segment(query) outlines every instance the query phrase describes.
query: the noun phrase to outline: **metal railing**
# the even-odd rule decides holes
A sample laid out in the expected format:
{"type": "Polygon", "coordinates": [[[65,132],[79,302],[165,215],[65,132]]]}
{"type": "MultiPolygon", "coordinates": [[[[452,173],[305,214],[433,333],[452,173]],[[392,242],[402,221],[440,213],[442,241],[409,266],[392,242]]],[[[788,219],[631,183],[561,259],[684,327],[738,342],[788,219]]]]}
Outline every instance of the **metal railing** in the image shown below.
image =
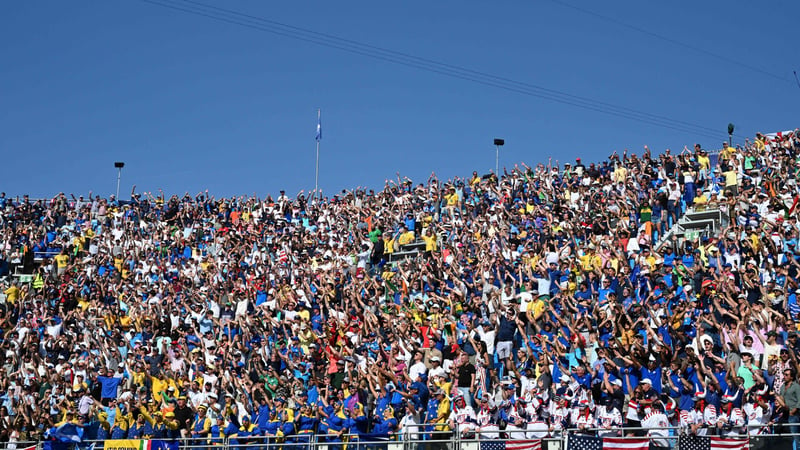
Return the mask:
{"type": "MultiPolygon", "coordinates": [[[[526,428],[470,432],[446,431],[432,431],[426,428],[436,425],[424,424],[416,424],[408,426],[419,430],[392,434],[380,438],[374,435],[301,433],[284,436],[258,435],[242,437],[185,437],[155,440],[176,444],[179,450],[199,449],[242,450],[250,449],[273,450],[277,449],[300,450],[480,450],[480,443],[501,440],[493,437],[504,433],[521,434],[525,436],[525,441],[540,441],[542,450],[568,450],[570,437],[578,434],[626,439],[647,439],[651,442],[667,443],[669,448],[680,450],[679,443],[681,436],[688,434],[686,428],[676,427],[654,428],[630,427],[567,429],[554,431],[526,429],[526,428]],[[654,431],[667,431],[666,435],[650,434],[654,431]],[[536,437],[542,433],[549,435],[544,437],[536,437]],[[486,438],[486,433],[494,438],[486,438]],[[416,435],[415,439],[407,438],[416,435]]],[[[767,428],[754,426],[737,427],[738,433],[726,431],[719,437],[746,439],[751,450],[759,450],[766,447],[792,445],[793,441],[800,441],[800,429],[794,429],[800,424],[774,424],[767,428]],[[798,432],[775,433],[781,429],[798,432]]],[[[0,442],[0,450],[22,450],[30,448],[42,450],[43,441],[0,442]]],[[[80,443],[71,445],[70,450],[106,449],[108,443],[115,440],[85,440],[80,443]]],[[[505,443],[522,441],[518,439],[502,439],[505,443]]],[[[151,450],[171,450],[176,447],[171,447],[151,450]]]]}

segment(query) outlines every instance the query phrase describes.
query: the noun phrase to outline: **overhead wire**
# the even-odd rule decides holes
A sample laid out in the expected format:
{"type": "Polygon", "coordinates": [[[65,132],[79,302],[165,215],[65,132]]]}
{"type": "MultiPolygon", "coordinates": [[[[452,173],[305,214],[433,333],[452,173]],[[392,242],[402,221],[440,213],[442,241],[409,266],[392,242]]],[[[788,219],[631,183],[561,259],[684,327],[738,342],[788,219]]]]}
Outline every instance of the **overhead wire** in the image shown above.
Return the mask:
{"type": "Polygon", "coordinates": [[[418,62],[437,66],[495,81],[517,85],[565,98],[574,101],[585,102],[610,108],[619,111],[635,114],[697,128],[703,130],[716,133],[717,129],[706,127],[675,119],[630,108],[567,93],[526,82],[519,81],[496,75],[405,53],[333,35],[299,27],[277,21],[192,0],[171,0],[194,5],[228,14],[266,23],[294,31],[313,35],[351,45],[418,62]]]}
{"type": "Polygon", "coordinates": [[[716,129],[587,98],[474,70],[415,56],[408,54],[294,26],[268,19],[189,0],[139,0],[139,1],[228,23],[250,28],[363,56],[468,81],[520,94],[552,101],[630,120],[686,133],[717,139],[725,136],[716,129]]]}
{"type": "Polygon", "coordinates": [[[780,75],[747,63],[728,57],[676,39],[656,33],[647,29],[636,26],[606,15],[574,5],[562,0],[548,0],[551,2],[580,12],[611,23],[669,43],[732,64],[768,76],[772,78],[790,83],[791,79],[786,76],[780,75]]]}

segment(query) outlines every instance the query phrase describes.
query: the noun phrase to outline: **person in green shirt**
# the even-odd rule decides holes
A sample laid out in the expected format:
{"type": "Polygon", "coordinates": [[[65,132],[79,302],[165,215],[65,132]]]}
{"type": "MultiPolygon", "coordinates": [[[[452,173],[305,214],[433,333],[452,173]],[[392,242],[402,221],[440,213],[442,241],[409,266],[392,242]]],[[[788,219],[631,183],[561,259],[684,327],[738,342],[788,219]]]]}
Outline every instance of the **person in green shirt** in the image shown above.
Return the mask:
{"type": "Polygon", "coordinates": [[[795,424],[800,424],[800,386],[796,380],[796,371],[792,368],[784,369],[785,384],[781,388],[779,394],[776,400],[776,405],[784,410],[788,417],[788,422],[795,425],[790,426],[789,430],[794,436],[794,448],[798,448],[798,444],[800,444],[800,426],[795,424]]]}
{"type": "Polygon", "coordinates": [[[378,242],[378,239],[380,239],[383,233],[379,226],[376,225],[374,229],[368,233],[368,237],[370,241],[374,244],[378,242]]]}
{"type": "Polygon", "coordinates": [[[652,218],[652,208],[648,202],[644,202],[639,210],[640,218],[641,223],[644,224],[650,222],[652,218]]]}
{"type": "Polygon", "coordinates": [[[737,371],[737,376],[744,379],[743,386],[747,391],[755,385],[753,373],[756,368],[753,364],[753,357],[752,353],[745,351],[741,352],[742,362],[737,371]]]}

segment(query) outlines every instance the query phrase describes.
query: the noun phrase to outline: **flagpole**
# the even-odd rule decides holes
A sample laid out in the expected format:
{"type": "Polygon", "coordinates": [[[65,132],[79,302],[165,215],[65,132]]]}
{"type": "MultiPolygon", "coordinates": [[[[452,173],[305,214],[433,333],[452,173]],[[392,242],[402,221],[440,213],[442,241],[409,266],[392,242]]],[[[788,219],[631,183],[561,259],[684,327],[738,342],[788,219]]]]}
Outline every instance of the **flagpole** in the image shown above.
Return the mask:
{"type": "MultiPolygon", "coordinates": [[[[318,199],[322,198],[319,196],[318,187],[319,165],[319,159],[320,135],[316,139],[316,158],[315,181],[315,197],[318,199]]],[[[319,127],[321,116],[321,110],[322,109],[318,108],[318,127],[319,127]]],[[[319,134],[319,129],[318,132],[319,134]]]]}

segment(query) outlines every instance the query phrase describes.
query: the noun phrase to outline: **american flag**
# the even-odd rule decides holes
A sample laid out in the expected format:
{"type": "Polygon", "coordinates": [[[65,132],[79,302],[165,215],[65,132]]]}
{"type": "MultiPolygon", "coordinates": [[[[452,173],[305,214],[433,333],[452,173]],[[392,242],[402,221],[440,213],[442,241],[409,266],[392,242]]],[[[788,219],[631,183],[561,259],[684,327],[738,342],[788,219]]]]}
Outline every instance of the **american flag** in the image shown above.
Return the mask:
{"type": "Polygon", "coordinates": [[[716,437],[700,436],[684,435],[679,438],[679,448],[682,450],[748,450],[749,446],[749,438],[730,438],[716,437]]]}
{"type": "Polygon", "coordinates": [[[603,450],[649,450],[649,439],[645,437],[641,438],[611,438],[602,438],[602,446],[603,450]]]}
{"type": "Polygon", "coordinates": [[[733,438],[711,437],[710,440],[710,450],[749,450],[749,438],[733,438]]]}
{"type": "Polygon", "coordinates": [[[649,446],[649,439],[644,437],[640,438],[616,438],[612,437],[602,438],[593,436],[579,435],[571,435],[568,439],[567,450],[648,450],[649,446]]]}
{"type": "Polygon", "coordinates": [[[488,440],[480,442],[480,450],[541,450],[541,440],[488,440]]]}
{"type": "Polygon", "coordinates": [[[567,443],[567,450],[602,450],[602,439],[598,437],[585,435],[569,435],[567,443]]]}

